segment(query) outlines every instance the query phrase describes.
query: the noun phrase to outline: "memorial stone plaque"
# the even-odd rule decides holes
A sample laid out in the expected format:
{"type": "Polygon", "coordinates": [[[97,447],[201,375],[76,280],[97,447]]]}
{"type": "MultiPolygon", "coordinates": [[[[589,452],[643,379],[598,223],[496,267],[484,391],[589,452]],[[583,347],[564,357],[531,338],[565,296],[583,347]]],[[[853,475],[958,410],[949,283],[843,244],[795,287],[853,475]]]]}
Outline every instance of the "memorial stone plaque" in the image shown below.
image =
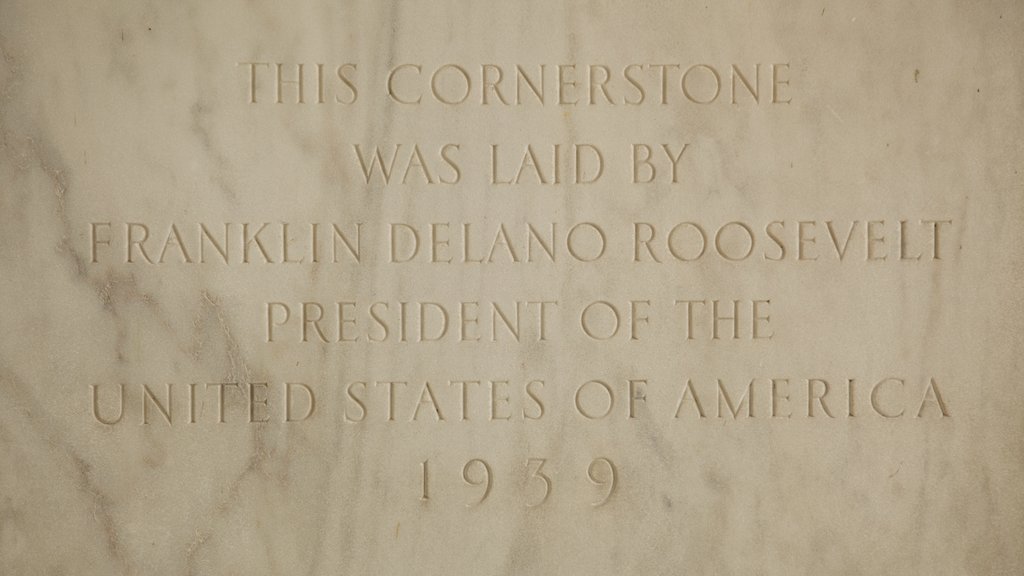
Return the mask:
{"type": "Polygon", "coordinates": [[[1012,1],[690,2],[62,1],[2,0],[0,12],[0,573],[13,575],[684,574],[837,574],[1018,575],[1024,573],[1024,429],[1021,376],[1024,243],[1024,4],[1012,1]]]}

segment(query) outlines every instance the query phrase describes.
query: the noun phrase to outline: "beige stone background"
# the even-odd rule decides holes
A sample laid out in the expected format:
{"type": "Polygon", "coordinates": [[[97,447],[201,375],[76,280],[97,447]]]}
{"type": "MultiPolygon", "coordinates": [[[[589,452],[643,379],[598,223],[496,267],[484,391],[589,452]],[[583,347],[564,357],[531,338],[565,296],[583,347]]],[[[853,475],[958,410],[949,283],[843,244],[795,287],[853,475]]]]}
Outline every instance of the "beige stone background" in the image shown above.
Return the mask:
{"type": "Polygon", "coordinates": [[[1024,11],[1020,2],[242,2],[66,2],[2,0],[0,7],[0,574],[168,574],[849,574],[1008,575],[1024,573],[1024,423],[1021,396],[1021,321],[1024,11]],[[474,265],[127,265],[114,259],[90,263],[89,222],[136,222],[164,230],[170,222],[474,222],[600,222],[611,230],[614,252],[606,262],[474,265]],[[542,106],[399,106],[382,91],[387,69],[404,62],[439,64],[680,63],[789,63],[791,105],[542,106]],[[953,219],[943,260],[935,262],[772,262],[630,263],[629,223],[906,219],[953,219]],[[558,336],[547,343],[327,344],[263,341],[265,301],[557,300],[566,306],[552,317],[558,336]],[[595,186],[490,188],[481,163],[466,161],[464,182],[452,187],[363,185],[350,145],[462,142],[468,151],[494,144],[593,142],[614,151],[615,170],[595,186]],[[906,377],[909,414],[929,376],[939,380],[951,417],[886,419],[866,411],[856,418],[671,419],[682,382],[779,378],[877,379],[906,377]],[[548,409],[541,421],[488,421],[345,422],[343,384],[360,379],[451,380],[544,378],[548,409]],[[772,341],[685,342],[663,306],[644,339],[589,343],[574,330],[573,305],[596,299],[670,301],[675,298],[772,299],[772,341]],[[319,411],[305,423],[246,425],[244,400],[228,395],[230,421],[140,425],[140,385],[303,381],[317,390],[319,411]],[[357,63],[362,91],[357,105],[249,105],[243,61],[357,63]],[[631,186],[620,168],[629,142],[688,142],[684,179],[678,186],[631,186]],[[571,410],[574,387],[591,378],[607,379],[620,395],[613,416],[592,423],[571,410]],[[91,416],[90,385],[128,385],[125,422],[106,427],[91,416]],[[587,464],[599,456],[616,462],[620,486],[606,506],[592,508],[602,491],[586,479],[587,464]],[[460,478],[462,465],[481,457],[493,468],[494,487],[486,503],[465,507],[479,493],[460,478]],[[543,506],[527,508],[537,491],[524,469],[527,458],[544,458],[554,489],[543,506]],[[627,378],[647,378],[648,400],[637,419],[625,418],[623,388],[627,378]],[[431,500],[420,501],[420,461],[431,459],[431,500]]]}

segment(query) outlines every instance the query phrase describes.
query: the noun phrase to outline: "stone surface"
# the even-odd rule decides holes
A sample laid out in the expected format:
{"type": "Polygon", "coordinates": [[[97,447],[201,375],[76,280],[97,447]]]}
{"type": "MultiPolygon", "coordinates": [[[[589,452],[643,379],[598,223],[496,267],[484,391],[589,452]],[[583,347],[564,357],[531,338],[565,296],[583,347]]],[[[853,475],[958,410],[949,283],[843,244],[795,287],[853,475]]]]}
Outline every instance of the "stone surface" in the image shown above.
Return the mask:
{"type": "Polygon", "coordinates": [[[1024,434],[1020,380],[1024,193],[1022,7],[1018,2],[545,3],[541,2],[8,2],[0,4],[0,568],[2,574],[1024,574],[1024,434]]]}

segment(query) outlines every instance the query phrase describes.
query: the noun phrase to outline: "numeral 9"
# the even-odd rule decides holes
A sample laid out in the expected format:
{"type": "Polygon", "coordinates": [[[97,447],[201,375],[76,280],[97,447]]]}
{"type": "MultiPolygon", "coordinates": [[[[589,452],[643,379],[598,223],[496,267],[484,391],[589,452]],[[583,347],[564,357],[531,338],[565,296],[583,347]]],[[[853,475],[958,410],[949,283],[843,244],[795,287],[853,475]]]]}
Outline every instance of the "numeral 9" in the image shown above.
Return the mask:
{"type": "Polygon", "coordinates": [[[617,471],[614,465],[609,459],[601,457],[593,460],[588,467],[587,474],[589,481],[598,486],[607,485],[607,494],[600,500],[591,504],[592,506],[597,507],[601,506],[608,502],[615,490],[617,482],[617,471]],[[603,480],[594,473],[602,468],[606,468],[606,472],[602,474],[603,480]]]}
{"type": "Polygon", "coordinates": [[[484,486],[483,494],[478,501],[466,504],[467,507],[478,505],[484,502],[490,494],[492,483],[492,474],[489,465],[484,461],[480,459],[472,459],[465,464],[462,473],[463,480],[468,484],[472,486],[484,486]],[[470,475],[470,471],[474,464],[478,464],[477,468],[482,469],[482,478],[477,480],[473,480],[470,475]]]}

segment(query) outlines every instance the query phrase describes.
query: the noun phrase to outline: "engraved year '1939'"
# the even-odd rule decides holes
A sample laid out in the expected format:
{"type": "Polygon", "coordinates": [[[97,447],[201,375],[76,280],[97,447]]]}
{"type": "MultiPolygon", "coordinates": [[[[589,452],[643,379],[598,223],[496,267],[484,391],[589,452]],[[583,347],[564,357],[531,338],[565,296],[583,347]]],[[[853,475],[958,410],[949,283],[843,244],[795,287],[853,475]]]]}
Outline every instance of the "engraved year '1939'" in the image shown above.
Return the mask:
{"type": "MultiPolygon", "coordinates": [[[[495,485],[493,468],[485,459],[474,458],[467,461],[462,467],[461,474],[463,483],[475,492],[464,505],[471,507],[483,504],[490,496],[495,485]]],[[[619,472],[615,464],[609,458],[599,457],[591,461],[586,470],[587,481],[595,487],[595,498],[589,501],[590,506],[597,507],[605,505],[612,497],[618,486],[619,472]]],[[[530,458],[525,461],[523,471],[527,496],[526,507],[533,508],[543,505],[550,498],[554,485],[554,479],[544,470],[548,460],[544,458],[530,458]]],[[[421,501],[429,502],[431,498],[432,475],[430,462],[428,458],[420,463],[421,501]]]]}

